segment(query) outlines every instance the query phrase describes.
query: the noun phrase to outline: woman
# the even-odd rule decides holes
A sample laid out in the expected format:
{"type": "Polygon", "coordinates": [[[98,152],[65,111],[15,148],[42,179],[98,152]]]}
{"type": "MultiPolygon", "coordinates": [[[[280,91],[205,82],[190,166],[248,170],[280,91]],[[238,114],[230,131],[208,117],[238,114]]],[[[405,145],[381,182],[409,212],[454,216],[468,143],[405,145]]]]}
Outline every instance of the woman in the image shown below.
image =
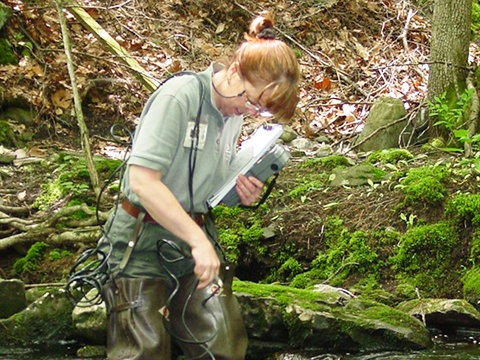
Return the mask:
{"type": "MultiPolygon", "coordinates": [[[[282,41],[274,39],[273,19],[270,13],[264,12],[253,21],[244,43],[240,45],[228,66],[213,64],[203,72],[174,77],[162,85],[151,97],[144,108],[136,133],[123,187],[125,198],[120,209],[109,220],[106,226],[108,232],[99,245],[109,253],[109,280],[102,290],[109,314],[107,349],[108,359],[170,359],[170,335],[174,338],[185,355],[190,358],[243,359],[246,351],[247,339],[236,301],[231,292],[232,270],[227,266],[217,241],[218,237],[205,201],[225,182],[230,162],[233,157],[245,114],[255,116],[268,111],[283,121],[292,117],[298,101],[299,67],[293,51],[282,41]]],[[[243,205],[250,205],[258,199],[264,184],[256,178],[239,175],[235,188],[243,205]]]]}

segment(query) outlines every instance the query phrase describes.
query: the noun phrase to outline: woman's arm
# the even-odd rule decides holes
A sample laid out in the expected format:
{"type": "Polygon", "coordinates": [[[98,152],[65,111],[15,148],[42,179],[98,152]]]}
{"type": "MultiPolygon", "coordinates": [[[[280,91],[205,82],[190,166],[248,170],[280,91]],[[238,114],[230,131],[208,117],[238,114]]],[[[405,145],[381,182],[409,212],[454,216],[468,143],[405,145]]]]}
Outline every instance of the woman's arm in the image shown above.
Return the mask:
{"type": "Polygon", "coordinates": [[[219,274],[220,261],[211,243],[201,228],[196,224],[182,207],[175,197],[161,180],[162,176],[161,172],[137,165],[130,165],[129,172],[129,181],[131,190],[139,197],[141,203],[147,212],[162,226],[176,236],[187,243],[192,248],[192,255],[195,263],[194,272],[197,277],[200,281],[199,288],[203,288],[213,281],[215,277],[219,274]]]}

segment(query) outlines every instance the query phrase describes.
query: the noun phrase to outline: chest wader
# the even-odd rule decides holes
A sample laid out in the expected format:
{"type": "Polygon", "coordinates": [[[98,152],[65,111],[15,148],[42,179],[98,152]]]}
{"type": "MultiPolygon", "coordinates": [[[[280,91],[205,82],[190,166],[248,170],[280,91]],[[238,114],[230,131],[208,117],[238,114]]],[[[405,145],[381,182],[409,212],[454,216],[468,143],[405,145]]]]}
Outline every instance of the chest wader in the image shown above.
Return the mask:
{"type": "MultiPolygon", "coordinates": [[[[170,360],[171,356],[170,333],[188,359],[231,360],[244,360],[247,347],[247,334],[242,320],[237,301],[233,295],[231,287],[233,275],[233,271],[222,270],[220,276],[225,282],[219,292],[209,286],[203,289],[194,291],[198,281],[193,273],[179,278],[179,291],[168,301],[172,290],[169,282],[161,278],[138,278],[118,277],[118,272],[103,288],[103,297],[106,304],[109,322],[107,334],[107,356],[109,360],[170,360]]],[[[138,217],[126,251],[119,267],[119,274],[125,269],[139,236],[145,214],[141,212],[138,217]]]]}
{"type": "Polygon", "coordinates": [[[171,290],[166,281],[161,278],[138,278],[118,277],[126,267],[143,226],[144,213],[140,213],[137,219],[126,251],[120,264],[118,273],[113,274],[112,279],[103,286],[102,295],[106,305],[108,318],[107,341],[107,359],[112,360],[170,360],[170,338],[162,323],[162,316],[159,311],[165,304],[171,290]]]}

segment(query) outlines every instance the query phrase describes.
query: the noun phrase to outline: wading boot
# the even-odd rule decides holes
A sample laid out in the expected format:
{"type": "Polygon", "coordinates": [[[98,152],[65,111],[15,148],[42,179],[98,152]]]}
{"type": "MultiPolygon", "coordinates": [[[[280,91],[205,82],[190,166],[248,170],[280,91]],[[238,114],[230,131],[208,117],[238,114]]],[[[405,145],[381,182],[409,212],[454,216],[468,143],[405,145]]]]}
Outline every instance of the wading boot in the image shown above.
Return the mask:
{"type": "Polygon", "coordinates": [[[162,324],[163,318],[159,311],[164,306],[170,292],[166,282],[159,278],[118,278],[103,285],[103,298],[106,304],[109,324],[107,335],[107,360],[170,360],[170,338],[162,324]]]}
{"type": "Polygon", "coordinates": [[[203,359],[228,360],[244,360],[248,343],[246,330],[242,320],[238,304],[231,288],[233,271],[231,270],[220,276],[224,283],[219,289],[217,285],[210,285],[203,289],[192,292],[198,282],[194,274],[179,278],[180,289],[169,306],[169,326],[172,336],[188,359],[203,359]]]}

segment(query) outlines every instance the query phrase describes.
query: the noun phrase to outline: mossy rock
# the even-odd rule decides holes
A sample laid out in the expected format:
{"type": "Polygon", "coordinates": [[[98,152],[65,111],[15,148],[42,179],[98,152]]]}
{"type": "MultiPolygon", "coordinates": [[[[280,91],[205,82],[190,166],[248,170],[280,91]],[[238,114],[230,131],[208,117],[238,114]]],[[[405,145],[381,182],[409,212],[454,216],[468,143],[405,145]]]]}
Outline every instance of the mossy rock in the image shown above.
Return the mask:
{"type": "Polygon", "coordinates": [[[375,163],[379,162],[383,164],[395,164],[399,161],[404,160],[402,161],[407,161],[413,159],[414,157],[408,150],[404,149],[399,149],[393,148],[395,149],[384,149],[375,151],[368,156],[366,160],[367,163],[375,164],[375,163]]]}
{"type": "Polygon", "coordinates": [[[73,310],[73,304],[67,299],[64,289],[51,289],[24,310],[8,318],[0,321],[0,346],[33,346],[37,344],[57,344],[61,341],[73,339],[74,334],[71,315],[73,310]]]}
{"type": "Polygon", "coordinates": [[[377,168],[370,164],[359,164],[346,169],[342,168],[335,168],[330,176],[330,185],[334,187],[339,187],[344,185],[349,186],[359,186],[368,184],[370,181],[374,182],[378,182],[385,178],[386,172],[377,168]]]}

